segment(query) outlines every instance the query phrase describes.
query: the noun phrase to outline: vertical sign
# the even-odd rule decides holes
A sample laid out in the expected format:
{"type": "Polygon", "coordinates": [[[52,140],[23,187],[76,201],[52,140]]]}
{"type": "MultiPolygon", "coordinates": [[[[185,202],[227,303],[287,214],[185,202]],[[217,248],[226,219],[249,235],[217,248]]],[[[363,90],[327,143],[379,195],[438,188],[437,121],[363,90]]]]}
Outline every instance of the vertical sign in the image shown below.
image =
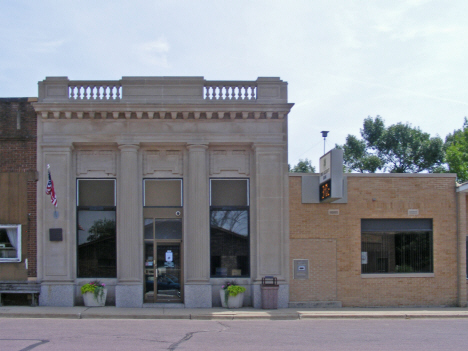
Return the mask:
{"type": "Polygon", "coordinates": [[[319,190],[319,202],[330,202],[335,201],[343,197],[343,150],[339,149],[333,149],[320,158],[319,169],[320,173],[319,190]]]}

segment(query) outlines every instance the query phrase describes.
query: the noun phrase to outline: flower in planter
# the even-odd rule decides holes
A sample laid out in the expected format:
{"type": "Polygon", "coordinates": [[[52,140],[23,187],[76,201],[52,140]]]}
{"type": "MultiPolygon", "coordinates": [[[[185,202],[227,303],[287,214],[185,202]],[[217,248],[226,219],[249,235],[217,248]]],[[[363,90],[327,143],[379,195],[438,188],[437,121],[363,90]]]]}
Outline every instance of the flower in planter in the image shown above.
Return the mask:
{"type": "Polygon", "coordinates": [[[224,291],[225,301],[226,305],[228,304],[228,300],[229,296],[236,296],[240,293],[246,292],[246,288],[242,286],[237,285],[235,281],[228,281],[221,287],[224,291]]]}
{"type": "Polygon", "coordinates": [[[104,295],[105,284],[97,280],[96,280],[82,286],[81,289],[81,293],[84,294],[89,292],[93,293],[95,298],[97,299],[101,299],[104,295]]]}

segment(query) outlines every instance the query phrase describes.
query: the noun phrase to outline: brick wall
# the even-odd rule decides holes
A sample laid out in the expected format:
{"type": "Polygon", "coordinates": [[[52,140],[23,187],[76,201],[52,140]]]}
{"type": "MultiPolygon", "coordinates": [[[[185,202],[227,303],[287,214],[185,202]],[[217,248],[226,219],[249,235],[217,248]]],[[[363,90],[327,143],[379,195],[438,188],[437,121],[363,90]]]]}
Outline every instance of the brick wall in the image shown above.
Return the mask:
{"type": "MultiPolygon", "coordinates": [[[[0,173],[27,173],[27,207],[26,211],[28,215],[26,234],[27,247],[24,258],[28,258],[28,264],[27,277],[36,277],[36,256],[37,252],[36,237],[36,163],[37,157],[36,153],[37,131],[37,121],[35,111],[31,103],[37,99],[19,98],[0,98],[0,173]]],[[[7,265],[16,265],[24,267],[24,261],[21,263],[2,263],[3,271],[6,271],[7,265]]],[[[2,279],[2,274],[0,270],[0,279],[2,279]]]]}
{"type": "Polygon", "coordinates": [[[291,280],[290,289],[290,301],[341,301],[344,306],[394,306],[413,305],[424,306],[457,305],[457,241],[455,177],[451,175],[426,175],[353,174],[348,176],[348,204],[301,204],[301,176],[290,176],[290,268],[292,273],[293,259],[310,259],[310,278],[306,280],[291,280]],[[383,277],[372,277],[361,275],[361,222],[362,218],[431,218],[433,222],[433,251],[434,273],[432,277],[393,277],[388,274],[383,277]],[[419,215],[408,216],[408,209],[419,209],[419,215]],[[329,215],[329,209],[339,210],[339,215],[329,215]]]}

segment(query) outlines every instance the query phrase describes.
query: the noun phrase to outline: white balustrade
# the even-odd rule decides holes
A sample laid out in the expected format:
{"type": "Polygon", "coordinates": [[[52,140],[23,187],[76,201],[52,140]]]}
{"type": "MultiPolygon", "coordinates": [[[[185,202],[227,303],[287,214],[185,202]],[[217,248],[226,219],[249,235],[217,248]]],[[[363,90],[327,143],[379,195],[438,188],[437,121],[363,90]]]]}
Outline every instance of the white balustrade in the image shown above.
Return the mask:
{"type": "Polygon", "coordinates": [[[40,84],[39,100],[49,102],[69,100],[71,102],[141,102],[140,94],[146,96],[145,101],[161,102],[167,100],[179,101],[186,97],[192,103],[197,101],[233,103],[244,102],[254,102],[268,100],[278,100],[282,87],[285,83],[277,79],[257,79],[257,81],[209,81],[201,79],[195,82],[188,78],[186,82],[167,78],[167,81],[157,79],[153,80],[142,77],[131,77],[127,79],[108,81],[72,81],[65,77],[49,77],[40,84]],[[167,90],[165,86],[170,87],[171,94],[160,93],[167,90]]]}
{"type": "Polygon", "coordinates": [[[248,101],[257,99],[257,91],[256,82],[231,82],[223,81],[219,82],[211,81],[206,81],[204,88],[204,99],[207,100],[237,101],[248,101]]]}
{"type": "Polygon", "coordinates": [[[107,82],[103,81],[70,81],[69,86],[69,99],[72,100],[87,101],[85,100],[96,101],[119,101],[122,96],[122,90],[121,86],[120,81],[111,81],[107,82]]]}

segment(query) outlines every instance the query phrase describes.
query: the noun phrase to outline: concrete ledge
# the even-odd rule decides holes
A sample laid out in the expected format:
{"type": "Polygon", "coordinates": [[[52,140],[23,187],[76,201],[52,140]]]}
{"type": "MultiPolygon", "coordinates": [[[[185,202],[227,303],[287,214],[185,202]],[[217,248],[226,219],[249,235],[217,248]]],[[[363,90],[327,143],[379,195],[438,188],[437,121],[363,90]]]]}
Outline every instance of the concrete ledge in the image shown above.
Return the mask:
{"type": "Polygon", "coordinates": [[[289,302],[288,308],[339,308],[343,307],[341,301],[305,301],[303,302],[289,302]]]}

